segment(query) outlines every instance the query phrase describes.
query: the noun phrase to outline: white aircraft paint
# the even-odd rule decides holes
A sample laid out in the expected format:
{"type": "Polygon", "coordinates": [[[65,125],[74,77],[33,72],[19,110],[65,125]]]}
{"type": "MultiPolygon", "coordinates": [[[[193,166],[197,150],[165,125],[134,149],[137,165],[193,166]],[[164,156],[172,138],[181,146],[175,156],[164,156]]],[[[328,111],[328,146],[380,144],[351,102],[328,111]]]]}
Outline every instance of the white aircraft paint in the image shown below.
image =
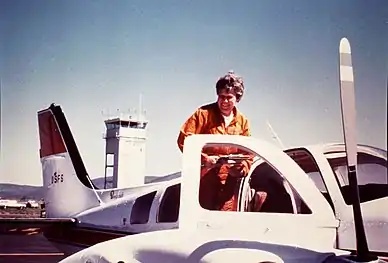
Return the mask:
{"type": "MultiPolygon", "coordinates": [[[[312,154],[313,159],[318,165],[330,197],[334,199],[334,209],[330,206],[314,182],[292,158],[278,148],[261,140],[240,136],[212,135],[194,135],[186,138],[182,166],[182,186],[178,229],[152,232],[129,236],[100,243],[77,253],[65,259],[62,263],[82,262],[223,262],[227,260],[250,262],[354,262],[346,251],[335,249],[338,235],[341,236],[339,219],[349,213],[337,204],[343,198],[338,186],[334,182],[336,176],[333,172],[327,158],[330,154],[330,145],[319,146],[305,147],[312,154]],[[280,174],[290,185],[311,210],[311,214],[287,214],[251,212],[229,212],[204,210],[199,204],[198,198],[200,166],[200,156],[203,145],[216,144],[234,144],[258,155],[280,174]]],[[[341,152],[363,148],[355,145],[354,137],[346,142],[351,143],[341,152]]],[[[351,115],[349,126],[343,128],[349,133],[354,128],[351,115]]],[[[349,72],[342,71],[346,76],[340,78],[348,81],[349,72]]],[[[376,200],[385,202],[380,204],[386,206],[386,197],[376,200]]],[[[372,238],[382,244],[375,232],[372,238]]],[[[348,233],[354,232],[354,227],[350,226],[348,233]]],[[[347,40],[342,40],[340,46],[346,44],[347,40]]],[[[368,209],[376,209],[376,204],[368,209]]],[[[333,148],[343,147],[336,144],[333,148]]],[[[356,165],[357,159],[351,160],[356,165]]],[[[384,160],[386,168],[386,152],[384,160]]],[[[346,46],[341,51],[347,51],[346,46]]],[[[368,151],[377,153],[369,148],[368,151]]],[[[349,236],[344,238],[345,243],[349,236]]],[[[241,189],[249,189],[245,186],[241,189]]]]}

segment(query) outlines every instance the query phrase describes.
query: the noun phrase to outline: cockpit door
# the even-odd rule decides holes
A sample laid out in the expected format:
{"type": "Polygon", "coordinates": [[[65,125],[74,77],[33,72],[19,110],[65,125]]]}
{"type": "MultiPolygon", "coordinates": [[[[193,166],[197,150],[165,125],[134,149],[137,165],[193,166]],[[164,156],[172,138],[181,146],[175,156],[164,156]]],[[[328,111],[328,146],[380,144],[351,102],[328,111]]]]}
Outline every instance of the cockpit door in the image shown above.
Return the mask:
{"type": "MultiPolygon", "coordinates": [[[[183,155],[181,202],[179,218],[179,229],[189,229],[196,232],[199,228],[212,229],[230,229],[230,222],[233,222],[233,231],[243,230],[248,225],[256,225],[245,235],[251,235],[255,240],[264,234],[268,238],[283,240],[290,239],[300,244],[311,241],[318,236],[328,241],[326,243],[321,240],[319,244],[327,244],[331,246],[334,241],[336,228],[338,223],[333,214],[331,208],[314,184],[303,171],[290,157],[277,147],[267,142],[250,137],[231,135],[193,135],[186,138],[183,155]],[[201,170],[201,157],[203,148],[208,147],[219,148],[226,147],[243,149],[253,155],[259,157],[253,163],[246,181],[242,183],[242,193],[246,193],[248,188],[248,182],[256,176],[252,173],[257,167],[261,168],[265,166],[272,171],[267,176],[268,181],[275,180],[278,186],[283,184],[284,180],[288,182],[293,191],[312,212],[306,214],[290,212],[279,212],[275,210],[270,212],[229,212],[210,210],[203,208],[198,200],[201,170]],[[293,231],[300,233],[300,227],[309,231],[304,231],[303,235],[299,234],[291,235],[293,231]],[[286,229],[290,235],[280,235],[286,229]],[[271,177],[272,173],[280,176],[271,177]],[[293,228],[286,227],[291,224],[293,228]],[[271,229],[270,233],[265,229],[271,229]],[[286,226],[284,220],[288,221],[286,226]]],[[[246,197],[242,196],[240,201],[245,203],[246,197]]],[[[272,199],[277,203],[276,196],[272,199]]]]}

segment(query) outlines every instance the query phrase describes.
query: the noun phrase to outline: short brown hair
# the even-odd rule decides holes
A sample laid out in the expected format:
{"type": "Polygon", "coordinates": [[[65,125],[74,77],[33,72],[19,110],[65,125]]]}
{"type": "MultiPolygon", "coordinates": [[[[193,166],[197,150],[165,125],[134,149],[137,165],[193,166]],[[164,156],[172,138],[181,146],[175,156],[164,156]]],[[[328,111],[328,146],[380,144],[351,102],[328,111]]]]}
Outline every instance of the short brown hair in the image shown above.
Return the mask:
{"type": "Polygon", "coordinates": [[[216,84],[216,91],[218,95],[222,90],[227,89],[228,91],[233,90],[233,92],[237,94],[236,95],[237,101],[240,101],[244,93],[244,85],[242,77],[236,75],[233,71],[229,71],[227,74],[219,78],[216,84]]]}

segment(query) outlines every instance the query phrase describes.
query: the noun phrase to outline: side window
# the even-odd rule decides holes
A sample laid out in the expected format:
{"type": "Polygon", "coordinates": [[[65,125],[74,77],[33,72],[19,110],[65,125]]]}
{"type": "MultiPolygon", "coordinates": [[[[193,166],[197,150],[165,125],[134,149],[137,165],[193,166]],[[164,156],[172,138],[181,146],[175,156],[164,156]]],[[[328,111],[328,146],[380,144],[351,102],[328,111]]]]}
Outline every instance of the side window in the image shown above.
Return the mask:
{"type": "Polygon", "coordinates": [[[202,208],[209,210],[228,211],[237,211],[240,198],[239,191],[243,179],[248,173],[253,162],[253,159],[258,156],[248,149],[238,145],[222,143],[212,143],[204,146],[202,150],[203,155],[197,157],[201,157],[200,177],[200,181],[198,194],[199,202],[202,208]],[[215,162],[207,162],[204,156],[208,156],[208,160],[212,160],[215,162]]]}
{"type": "MultiPolygon", "coordinates": [[[[364,153],[358,153],[357,162],[357,177],[359,188],[360,201],[361,203],[382,198],[388,196],[388,188],[387,161],[383,159],[364,153]]],[[[337,182],[340,188],[346,204],[350,205],[352,204],[347,169],[346,157],[338,157],[336,158],[328,158],[330,164],[336,176],[337,182]]]]}
{"type": "Polygon", "coordinates": [[[211,165],[206,164],[205,159],[202,158],[199,192],[199,202],[202,208],[210,210],[233,211],[263,212],[272,213],[311,213],[311,211],[301,199],[297,193],[273,167],[254,152],[239,145],[231,144],[220,144],[214,143],[203,148],[202,152],[208,156],[214,156],[218,160],[215,164],[211,165]],[[250,177],[249,172],[254,169],[250,177]]]}
{"type": "Polygon", "coordinates": [[[294,149],[285,151],[299,166],[310,178],[314,182],[316,186],[328,202],[334,211],[334,204],[328,192],[328,190],[318,166],[315,161],[313,157],[306,149],[301,148],[299,149],[294,149]]]}
{"type": "MultiPolygon", "coordinates": [[[[266,197],[259,210],[252,207],[250,210],[254,212],[277,213],[294,213],[295,208],[298,214],[311,214],[311,211],[296,191],[276,170],[265,161],[261,161],[262,163],[256,167],[251,176],[250,183],[250,188],[255,191],[256,198],[262,198],[263,193],[266,197]]],[[[256,204],[256,200],[253,200],[256,204]]]]}
{"type": "Polygon", "coordinates": [[[182,185],[179,184],[168,187],[166,190],[160,204],[157,220],[157,222],[162,223],[173,222],[177,222],[179,214],[180,200],[180,194],[181,186],[182,185]]]}
{"type": "Polygon", "coordinates": [[[130,220],[130,224],[145,224],[147,223],[149,219],[150,211],[152,204],[153,201],[156,194],[156,191],[149,193],[138,198],[136,200],[132,208],[130,220]]]}

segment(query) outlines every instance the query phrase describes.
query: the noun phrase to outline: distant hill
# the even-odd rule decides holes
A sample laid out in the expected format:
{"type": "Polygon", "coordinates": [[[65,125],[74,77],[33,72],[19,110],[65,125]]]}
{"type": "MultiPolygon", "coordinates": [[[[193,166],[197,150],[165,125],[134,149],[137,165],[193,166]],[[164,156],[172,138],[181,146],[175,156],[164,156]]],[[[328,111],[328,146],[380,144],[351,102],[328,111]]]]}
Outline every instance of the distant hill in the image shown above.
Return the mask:
{"type": "Polygon", "coordinates": [[[43,187],[39,186],[19,185],[15,184],[3,183],[4,184],[0,184],[0,197],[4,199],[19,199],[23,198],[23,197],[27,199],[39,200],[44,197],[43,196],[43,187]]]}
{"type": "MultiPolygon", "coordinates": [[[[4,183],[0,183],[0,197],[4,199],[19,199],[23,198],[27,199],[38,200],[42,199],[44,195],[43,186],[37,186],[23,185],[4,183]]],[[[177,178],[181,176],[181,172],[178,172],[164,176],[145,176],[145,183],[152,183],[166,181],[171,180],[177,178]]],[[[92,180],[97,187],[101,189],[104,187],[104,177],[100,177],[92,180]]]]}

